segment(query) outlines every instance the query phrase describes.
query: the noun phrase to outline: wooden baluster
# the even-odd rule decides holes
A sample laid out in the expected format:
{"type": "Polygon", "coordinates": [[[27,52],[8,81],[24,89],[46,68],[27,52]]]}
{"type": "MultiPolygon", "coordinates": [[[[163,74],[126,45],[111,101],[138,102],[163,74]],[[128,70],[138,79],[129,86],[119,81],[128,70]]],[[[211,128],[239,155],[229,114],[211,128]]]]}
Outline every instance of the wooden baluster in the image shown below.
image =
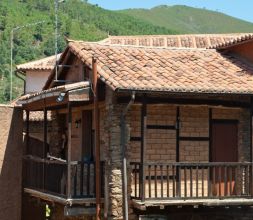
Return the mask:
{"type": "MultiPolygon", "coordinates": [[[[202,167],[201,170],[201,174],[202,180],[201,178],[202,190],[202,197],[206,196],[204,194],[204,167],[202,167]]],[[[209,187],[209,184],[208,185],[209,187]]],[[[209,189],[208,190],[209,192],[209,189]]]]}
{"type": "Polygon", "coordinates": [[[136,199],[137,197],[137,170],[138,166],[135,162],[134,167],[134,195],[136,199]]]}
{"type": "Polygon", "coordinates": [[[229,196],[233,195],[232,194],[232,167],[230,166],[228,167],[229,179],[229,196]]]}
{"type": "Polygon", "coordinates": [[[155,198],[157,198],[157,165],[155,165],[155,198]]]}
{"type": "Polygon", "coordinates": [[[90,170],[91,166],[89,165],[92,165],[88,162],[86,165],[87,167],[87,175],[85,176],[87,176],[86,180],[87,188],[87,196],[90,196],[91,195],[90,190],[90,170]]]}
{"type": "Polygon", "coordinates": [[[149,191],[149,198],[151,198],[151,165],[149,165],[148,168],[148,177],[149,191]]]}
{"type": "Polygon", "coordinates": [[[167,164],[166,172],[167,170],[166,174],[167,172],[167,196],[169,199],[170,195],[170,191],[169,186],[170,188],[169,179],[169,167],[167,164]]]}
{"type": "Polygon", "coordinates": [[[175,197],[175,166],[172,165],[172,169],[173,181],[173,197],[175,197]]]}
{"type": "Polygon", "coordinates": [[[160,169],[161,183],[160,181],[161,185],[161,198],[163,198],[163,167],[164,166],[160,165],[160,169]]]}
{"type": "Polygon", "coordinates": [[[81,163],[80,178],[80,195],[83,196],[84,195],[83,188],[83,182],[84,174],[83,176],[84,172],[84,164],[82,161],[81,163]]]}
{"type": "Polygon", "coordinates": [[[219,189],[219,197],[221,197],[221,166],[219,166],[218,169],[218,175],[219,189]]]}
{"type": "Polygon", "coordinates": [[[227,196],[227,167],[225,164],[224,171],[224,185],[225,183],[224,190],[224,196],[227,196]]]}
{"type": "MultiPolygon", "coordinates": [[[[211,165],[208,165],[207,172],[207,193],[208,197],[211,197],[211,179],[210,174],[211,176],[211,171],[209,170],[213,169],[209,166],[211,165]]],[[[216,167],[212,168],[215,169],[215,168],[216,167]]]]}
{"type": "Polygon", "coordinates": [[[196,170],[196,196],[198,199],[198,169],[199,169],[197,165],[196,170]]]}
{"type": "Polygon", "coordinates": [[[184,167],[184,196],[186,199],[187,195],[187,170],[185,165],[184,167]]]}
{"type": "Polygon", "coordinates": [[[190,168],[190,197],[193,197],[193,189],[192,176],[192,165],[190,168]]]}

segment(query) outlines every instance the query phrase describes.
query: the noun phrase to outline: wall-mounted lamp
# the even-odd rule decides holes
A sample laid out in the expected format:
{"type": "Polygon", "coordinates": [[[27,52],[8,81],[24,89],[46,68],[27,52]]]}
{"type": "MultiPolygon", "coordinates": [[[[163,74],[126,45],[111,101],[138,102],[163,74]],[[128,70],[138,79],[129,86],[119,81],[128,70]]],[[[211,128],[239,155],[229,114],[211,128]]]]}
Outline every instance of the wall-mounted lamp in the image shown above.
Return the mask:
{"type": "Polygon", "coordinates": [[[57,98],[56,101],[58,102],[62,102],[63,101],[66,94],[65,92],[61,92],[57,98]]]}
{"type": "Polygon", "coordinates": [[[81,124],[81,119],[77,119],[76,121],[75,119],[75,127],[78,128],[79,128],[79,124],[81,124]]]}

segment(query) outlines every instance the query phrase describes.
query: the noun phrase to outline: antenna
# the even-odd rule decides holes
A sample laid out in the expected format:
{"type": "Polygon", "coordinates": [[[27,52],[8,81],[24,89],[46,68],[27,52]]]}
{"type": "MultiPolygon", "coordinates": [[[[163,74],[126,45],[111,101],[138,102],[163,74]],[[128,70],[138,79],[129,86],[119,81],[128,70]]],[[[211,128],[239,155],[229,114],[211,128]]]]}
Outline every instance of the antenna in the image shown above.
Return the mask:
{"type": "Polygon", "coordinates": [[[57,60],[58,56],[58,13],[59,3],[63,3],[65,1],[63,0],[56,0],[54,1],[55,5],[55,72],[56,70],[55,79],[57,82],[58,78],[58,58],[57,60]]]}

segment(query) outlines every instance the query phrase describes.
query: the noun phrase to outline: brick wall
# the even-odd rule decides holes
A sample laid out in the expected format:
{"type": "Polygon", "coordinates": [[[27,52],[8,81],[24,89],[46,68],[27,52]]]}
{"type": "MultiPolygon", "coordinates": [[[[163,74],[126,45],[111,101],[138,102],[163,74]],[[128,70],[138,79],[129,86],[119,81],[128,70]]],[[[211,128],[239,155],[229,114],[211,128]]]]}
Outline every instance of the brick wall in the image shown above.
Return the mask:
{"type": "MultiPolygon", "coordinates": [[[[172,162],[176,160],[176,134],[175,130],[153,129],[148,129],[147,134],[146,159],[147,162],[172,162]]],[[[180,122],[179,137],[209,137],[209,107],[196,107],[182,106],[179,108],[180,116],[180,122]]],[[[239,121],[238,128],[238,141],[239,161],[249,160],[250,144],[250,131],[249,120],[250,118],[249,111],[244,109],[235,109],[213,108],[213,119],[233,119],[239,121]]],[[[208,162],[209,154],[209,145],[208,141],[183,141],[181,140],[179,144],[180,150],[180,162],[208,162]]],[[[148,105],[147,112],[147,125],[170,125],[174,126],[176,123],[176,107],[172,105],[148,105]]],[[[130,117],[131,137],[141,137],[141,107],[136,105],[132,107],[130,117]]],[[[130,161],[140,161],[140,141],[131,141],[131,152],[130,161]]]]}
{"type": "Polygon", "coordinates": [[[22,163],[22,110],[20,109],[1,105],[0,108],[0,173],[1,171],[0,180],[0,220],[20,220],[21,216],[21,197],[22,163]]]}

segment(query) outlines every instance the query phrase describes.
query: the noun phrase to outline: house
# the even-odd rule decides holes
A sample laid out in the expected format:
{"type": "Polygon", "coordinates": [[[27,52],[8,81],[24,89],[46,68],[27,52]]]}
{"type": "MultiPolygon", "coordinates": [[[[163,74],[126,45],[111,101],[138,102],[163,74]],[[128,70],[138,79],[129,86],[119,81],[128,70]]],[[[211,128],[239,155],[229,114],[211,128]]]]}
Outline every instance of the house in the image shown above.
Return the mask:
{"type": "MultiPolygon", "coordinates": [[[[94,43],[78,41],[69,41],[66,49],[61,55],[56,79],[54,70],[50,75],[42,91],[21,97],[19,102],[27,113],[37,111],[44,111],[43,146],[31,145],[27,138],[24,159],[24,192],[42,203],[52,204],[52,218],[59,219],[81,216],[88,219],[102,217],[102,212],[105,219],[227,219],[252,219],[253,194],[252,155],[252,116],[253,70],[251,52],[244,48],[251,48],[253,44],[253,34],[245,34],[228,41],[224,40],[215,45],[208,44],[206,48],[197,46],[196,40],[192,47],[182,47],[182,44],[171,47],[147,45],[128,45],[116,44],[104,41],[94,43]],[[53,130],[48,130],[47,111],[54,111],[53,130]]],[[[26,132],[29,138],[29,119],[26,132]]],[[[211,42],[209,35],[206,42],[211,42]]]]}
{"type": "MultiPolygon", "coordinates": [[[[36,92],[41,91],[50,74],[50,73],[54,68],[56,61],[56,55],[48,57],[45,58],[30,62],[22,64],[16,66],[16,75],[19,74],[25,76],[24,93],[25,94],[33,93],[36,92]]],[[[18,77],[23,79],[23,78],[18,75],[18,77]]],[[[59,53],[58,58],[60,55],[59,53]]]]}

